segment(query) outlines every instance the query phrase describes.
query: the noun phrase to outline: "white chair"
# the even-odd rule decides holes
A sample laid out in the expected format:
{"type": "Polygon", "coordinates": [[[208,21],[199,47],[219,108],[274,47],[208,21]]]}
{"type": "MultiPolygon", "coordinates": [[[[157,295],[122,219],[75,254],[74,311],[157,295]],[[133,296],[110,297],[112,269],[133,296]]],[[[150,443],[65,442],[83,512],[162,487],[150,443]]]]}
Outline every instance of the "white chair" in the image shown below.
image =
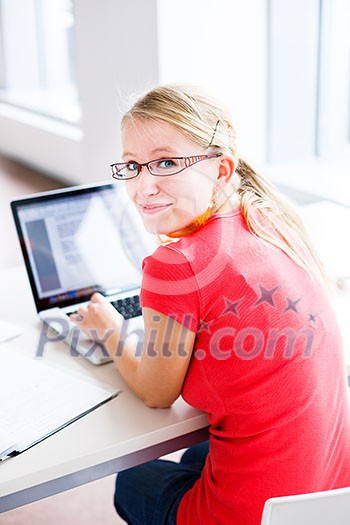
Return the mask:
{"type": "Polygon", "coordinates": [[[281,497],[272,498],[266,501],[263,512],[261,525],[350,525],[350,487],[338,489],[321,492],[281,497]]]}

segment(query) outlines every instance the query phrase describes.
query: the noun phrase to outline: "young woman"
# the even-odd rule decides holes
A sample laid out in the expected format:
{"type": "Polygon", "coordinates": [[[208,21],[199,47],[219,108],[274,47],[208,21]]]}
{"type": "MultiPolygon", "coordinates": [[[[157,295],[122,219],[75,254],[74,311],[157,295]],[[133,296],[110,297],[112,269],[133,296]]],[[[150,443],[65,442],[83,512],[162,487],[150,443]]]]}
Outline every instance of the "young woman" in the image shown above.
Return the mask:
{"type": "Polygon", "coordinates": [[[123,320],[100,294],[94,294],[88,307],[80,310],[76,319],[83,330],[96,329],[102,338],[112,326],[113,332],[106,344],[118,370],[133,390],[151,407],[169,407],[181,394],[188,403],[209,413],[210,441],[187,450],[180,463],[158,460],[120,473],[117,478],[115,505],[120,516],[131,524],[152,524],[259,525],[265,500],[276,496],[326,490],[350,485],[350,427],[345,370],[340,337],[333,312],[329,304],[320,266],[295,213],[271,185],[237,155],[235,130],[226,110],[200,90],[190,86],[173,85],[156,88],[145,95],[125,115],[122,122],[123,160],[112,166],[114,178],[125,181],[129,196],[141,215],[145,228],[163,240],[154,254],[144,260],[141,299],[145,329],[145,339],[141,357],[136,357],[134,341],[126,340],[122,355],[115,356],[123,320]]]}

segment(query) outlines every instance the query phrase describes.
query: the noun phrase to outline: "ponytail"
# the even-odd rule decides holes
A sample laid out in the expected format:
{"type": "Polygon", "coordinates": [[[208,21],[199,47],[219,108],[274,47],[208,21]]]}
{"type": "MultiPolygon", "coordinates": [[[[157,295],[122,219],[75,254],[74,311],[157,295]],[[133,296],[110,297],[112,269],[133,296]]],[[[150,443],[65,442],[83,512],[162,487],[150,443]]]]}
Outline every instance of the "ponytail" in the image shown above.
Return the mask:
{"type": "Polygon", "coordinates": [[[277,191],[269,181],[259,174],[244,159],[239,158],[236,171],[240,179],[240,184],[237,191],[240,197],[241,209],[249,231],[256,236],[274,245],[282,250],[311,276],[322,281],[326,280],[325,271],[312,246],[302,222],[290,201],[277,191]]]}

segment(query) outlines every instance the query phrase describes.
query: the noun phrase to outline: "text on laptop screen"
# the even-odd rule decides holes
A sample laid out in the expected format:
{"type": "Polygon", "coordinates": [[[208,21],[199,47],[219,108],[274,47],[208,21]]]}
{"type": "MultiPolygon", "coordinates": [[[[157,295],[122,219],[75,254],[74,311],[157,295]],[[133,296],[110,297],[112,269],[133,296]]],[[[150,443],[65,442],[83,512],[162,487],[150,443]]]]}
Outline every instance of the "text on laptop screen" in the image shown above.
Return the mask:
{"type": "Polygon", "coordinates": [[[39,299],[44,299],[48,307],[58,305],[70,298],[88,296],[95,291],[100,291],[107,295],[118,291],[139,286],[141,275],[141,262],[147,251],[147,247],[143,244],[138,225],[130,206],[122,203],[115,187],[108,186],[97,191],[82,193],[62,194],[57,197],[52,196],[48,199],[25,202],[18,207],[18,219],[20,223],[25,247],[39,299]]]}

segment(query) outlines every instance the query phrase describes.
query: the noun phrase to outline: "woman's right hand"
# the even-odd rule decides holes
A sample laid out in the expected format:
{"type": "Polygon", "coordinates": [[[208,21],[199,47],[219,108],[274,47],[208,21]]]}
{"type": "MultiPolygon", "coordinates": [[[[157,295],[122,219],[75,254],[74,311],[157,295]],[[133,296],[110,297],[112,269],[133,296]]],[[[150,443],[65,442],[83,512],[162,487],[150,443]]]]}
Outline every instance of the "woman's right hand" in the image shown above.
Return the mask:
{"type": "Polygon", "coordinates": [[[93,340],[98,341],[105,340],[106,336],[111,335],[114,331],[119,335],[121,331],[124,319],[105,297],[99,293],[92,294],[92,296],[90,301],[87,306],[81,307],[78,309],[76,314],[72,314],[70,318],[81,330],[93,340]]]}

